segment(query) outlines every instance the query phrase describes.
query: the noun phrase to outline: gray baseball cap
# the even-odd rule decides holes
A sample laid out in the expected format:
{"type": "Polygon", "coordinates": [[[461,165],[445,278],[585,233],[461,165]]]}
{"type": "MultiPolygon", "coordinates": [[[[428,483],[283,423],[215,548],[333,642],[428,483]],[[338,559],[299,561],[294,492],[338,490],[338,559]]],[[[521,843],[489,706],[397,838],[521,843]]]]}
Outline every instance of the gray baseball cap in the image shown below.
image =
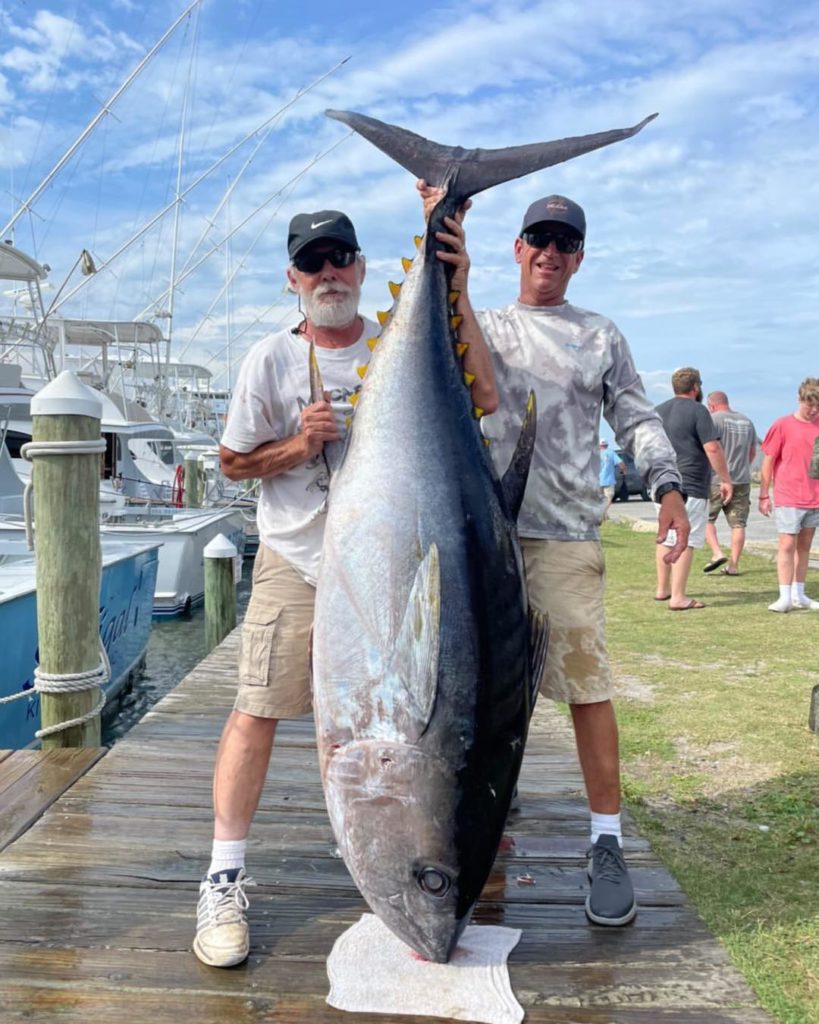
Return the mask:
{"type": "Polygon", "coordinates": [[[288,237],[288,254],[291,260],[303,249],[314,242],[325,240],[337,241],[350,249],[358,251],[359,246],[352,222],[344,213],[333,210],[325,210],[314,213],[303,213],[295,215],[290,222],[288,237]]]}
{"type": "Polygon", "coordinates": [[[571,228],[584,238],[586,233],[586,223],[584,211],[578,204],[561,195],[551,195],[533,202],[525,213],[520,233],[521,235],[538,224],[545,223],[559,223],[564,224],[571,228]]]}

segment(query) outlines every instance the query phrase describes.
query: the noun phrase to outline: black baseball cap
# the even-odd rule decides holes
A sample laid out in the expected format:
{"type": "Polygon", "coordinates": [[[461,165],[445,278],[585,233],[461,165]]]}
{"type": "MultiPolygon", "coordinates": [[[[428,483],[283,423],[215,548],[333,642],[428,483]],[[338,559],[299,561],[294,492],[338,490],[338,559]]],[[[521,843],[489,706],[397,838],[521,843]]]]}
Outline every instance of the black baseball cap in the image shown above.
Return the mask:
{"type": "Polygon", "coordinates": [[[330,240],[338,242],[354,251],[359,251],[359,246],[352,222],[345,214],[334,210],[325,210],[314,213],[303,213],[295,215],[290,222],[288,237],[288,254],[291,260],[308,245],[321,240],[330,240]]]}
{"type": "Polygon", "coordinates": [[[524,216],[520,235],[541,223],[561,223],[571,228],[579,234],[581,238],[585,238],[586,230],[586,223],[584,211],[578,204],[561,195],[551,195],[531,203],[524,216]]]}

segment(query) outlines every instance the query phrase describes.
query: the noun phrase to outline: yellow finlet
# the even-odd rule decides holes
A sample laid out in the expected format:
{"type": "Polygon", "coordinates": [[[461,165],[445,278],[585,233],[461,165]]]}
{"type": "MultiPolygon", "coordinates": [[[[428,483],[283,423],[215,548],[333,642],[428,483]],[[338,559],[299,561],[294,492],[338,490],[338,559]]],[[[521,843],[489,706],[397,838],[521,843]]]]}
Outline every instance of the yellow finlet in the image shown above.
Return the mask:
{"type": "Polygon", "coordinates": [[[417,249],[420,249],[423,242],[423,235],[414,235],[414,242],[417,249]]]}
{"type": "Polygon", "coordinates": [[[413,261],[409,258],[403,257],[401,261],[405,273],[409,273],[413,261]]]}
{"type": "Polygon", "coordinates": [[[353,420],[351,416],[346,416],[345,419],[345,427],[349,430],[352,425],[353,420]]]}
{"type": "Polygon", "coordinates": [[[473,414],[476,419],[481,419],[485,415],[485,411],[482,407],[473,406],[473,414]]]}
{"type": "Polygon", "coordinates": [[[380,324],[383,326],[387,323],[390,317],[390,311],[377,311],[377,318],[380,324]]]}
{"type": "Polygon", "coordinates": [[[463,320],[463,315],[455,315],[450,318],[450,325],[453,330],[457,330],[463,320]]]}
{"type": "Polygon", "coordinates": [[[476,379],[476,375],[469,372],[465,372],[463,376],[464,376],[464,380],[467,386],[471,387],[476,379]]]}
{"type": "Polygon", "coordinates": [[[395,282],[389,281],[388,284],[389,289],[392,296],[395,300],[397,298],[401,290],[401,285],[395,282]]]}
{"type": "Polygon", "coordinates": [[[455,349],[456,355],[460,358],[464,356],[469,347],[469,343],[465,342],[459,342],[455,344],[455,349]]]}
{"type": "Polygon", "coordinates": [[[450,306],[452,306],[456,303],[460,296],[461,292],[456,290],[448,292],[448,301],[450,306]]]}
{"type": "Polygon", "coordinates": [[[354,407],[356,406],[360,398],[360,391],[356,391],[349,397],[350,404],[354,407]]]}
{"type": "Polygon", "coordinates": [[[360,378],[364,379],[366,375],[368,369],[367,365],[357,366],[356,370],[360,378]]]}
{"type": "Polygon", "coordinates": [[[483,444],[488,447],[491,445],[491,441],[489,438],[485,437],[481,440],[483,440],[483,444]]]}
{"type": "Polygon", "coordinates": [[[380,339],[378,337],[374,337],[367,340],[367,345],[371,352],[373,351],[379,342],[380,339]]]}

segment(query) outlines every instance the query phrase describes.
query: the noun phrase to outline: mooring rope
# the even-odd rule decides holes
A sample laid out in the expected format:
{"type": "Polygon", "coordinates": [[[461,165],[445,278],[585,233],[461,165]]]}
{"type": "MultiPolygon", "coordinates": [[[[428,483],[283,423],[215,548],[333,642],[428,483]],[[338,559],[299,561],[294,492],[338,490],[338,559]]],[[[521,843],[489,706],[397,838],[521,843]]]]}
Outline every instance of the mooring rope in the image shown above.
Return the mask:
{"type": "MultiPolygon", "coordinates": [[[[20,454],[30,462],[34,456],[50,455],[100,454],[106,451],[107,445],[103,438],[83,441],[34,441],[24,444],[20,450],[20,454]]],[[[23,497],[23,507],[27,546],[29,550],[33,550],[34,546],[33,523],[33,482],[31,478],[25,485],[23,497]]]]}
{"type": "MultiPolygon", "coordinates": [[[[34,735],[39,739],[83,724],[100,714],[106,702],[106,696],[100,687],[111,678],[111,668],[107,653],[100,638],[100,661],[96,668],[78,673],[46,673],[37,666],[34,671],[34,692],[53,694],[88,691],[99,688],[100,696],[95,707],[81,716],[37,730],[34,735]]],[[[34,441],[24,444],[19,452],[30,462],[34,456],[100,454],[106,451],[106,443],[103,438],[83,441],[34,441]]],[[[34,548],[32,504],[33,483],[30,479],[25,486],[23,502],[27,545],[30,551],[34,548]]],[[[30,691],[24,690],[17,694],[0,699],[0,705],[30,695],[30,691]]]]}

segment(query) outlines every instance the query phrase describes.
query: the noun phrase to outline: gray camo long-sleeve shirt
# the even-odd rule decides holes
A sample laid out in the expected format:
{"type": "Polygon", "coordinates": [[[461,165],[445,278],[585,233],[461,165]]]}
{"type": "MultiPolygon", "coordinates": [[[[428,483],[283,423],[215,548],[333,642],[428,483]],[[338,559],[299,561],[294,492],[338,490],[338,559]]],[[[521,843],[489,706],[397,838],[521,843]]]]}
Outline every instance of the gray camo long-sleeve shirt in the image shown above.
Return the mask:
{"type": "Polygon", "coordinates": [[[478,322],[493,355],[500,400],[499,410],[482,421],[485,435],[492,441],[491,449],[498,472],[504,474],[515,448],[530,389],[535,393],[537,404],[537,441],[518,526],[522,537],[568,540],[596,540],[603,510],[599,480],[599,433],[601,413],[612,428],[618,445],[633,455],[638,471],[651,491],[664,482],[681,483],[674,452],[659,417],[647,397],[625,338],[609,319],[567,303],[552,307],[533,307],[518,302],[499,310],[478,311],[478,322]]]}

